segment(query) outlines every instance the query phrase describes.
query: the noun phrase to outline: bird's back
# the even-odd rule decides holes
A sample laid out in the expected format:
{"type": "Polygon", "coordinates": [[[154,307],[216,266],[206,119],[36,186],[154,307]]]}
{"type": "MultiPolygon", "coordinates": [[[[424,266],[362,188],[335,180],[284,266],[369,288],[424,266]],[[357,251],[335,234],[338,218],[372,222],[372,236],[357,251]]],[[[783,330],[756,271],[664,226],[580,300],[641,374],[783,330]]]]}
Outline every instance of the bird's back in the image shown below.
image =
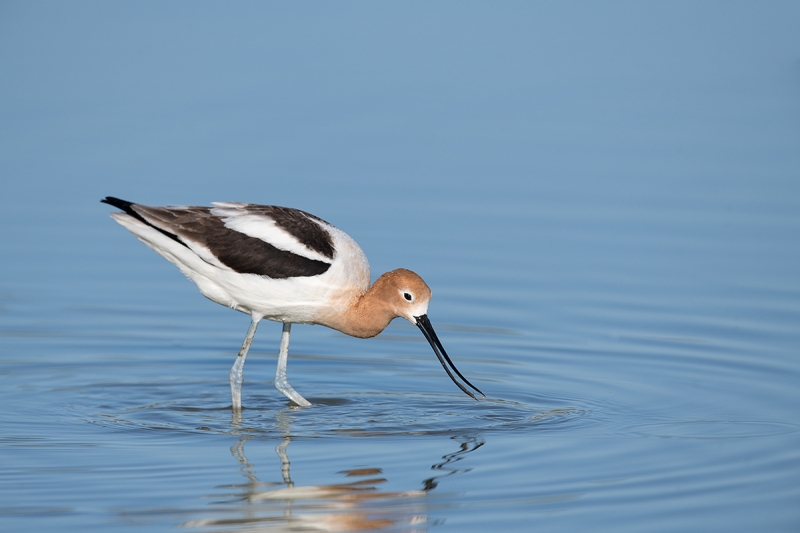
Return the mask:
{"type": "Polygon", "coordinates": [[[122,209],[125,213],[113,213],[113,217],[152,249],[172,262],[197,284],[203,294],[214,301],[252,315],[287,322],[316,323],[320,309],[346,305],[367,291],[370,277],[368,261],[358,244],[344,232],[315,216],[300,210],[282,207],[239,203],[215,203],[213,207],[149,207],[109,197],[103,201],[122,209]]]}

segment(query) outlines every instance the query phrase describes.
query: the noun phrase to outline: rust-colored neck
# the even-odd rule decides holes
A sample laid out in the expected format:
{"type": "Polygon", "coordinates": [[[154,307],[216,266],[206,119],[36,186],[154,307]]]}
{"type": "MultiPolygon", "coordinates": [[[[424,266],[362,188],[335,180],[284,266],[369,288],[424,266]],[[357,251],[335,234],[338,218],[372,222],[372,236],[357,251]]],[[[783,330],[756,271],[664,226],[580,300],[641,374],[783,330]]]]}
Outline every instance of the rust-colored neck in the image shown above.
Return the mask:
{"type": "Polygon", "coordinates": [[[393,319],[399,316],[392,302],[396,289],[393,283],[393,272],[388,272],[379,277],[368,290],[354,301],[350,301],[344,310],[337,313],[332,313],[322,319],[322,324],[352,336],[362,338],[374,337],[383,331],[393,319]]]}

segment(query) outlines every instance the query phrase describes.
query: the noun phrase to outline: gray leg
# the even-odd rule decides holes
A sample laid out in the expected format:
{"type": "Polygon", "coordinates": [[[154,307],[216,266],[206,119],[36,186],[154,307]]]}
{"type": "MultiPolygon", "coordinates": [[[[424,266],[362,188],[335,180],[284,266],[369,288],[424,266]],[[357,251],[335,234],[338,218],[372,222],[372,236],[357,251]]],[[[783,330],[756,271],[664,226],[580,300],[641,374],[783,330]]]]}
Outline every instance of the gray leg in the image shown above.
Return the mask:
{"type": "Polygon", "coordinates": [[[233,410],[241,410],[241,391],[243,380],[243,366],[257,328],[258,320],[252,319],[246,336],[234,364],[231,369],[230,374],[230,384],[233,410]]]}
{"type": "Polygon", "coordinates": [[[304,408],[313,405],[295,391],[289,383],[286,374],[286,368],[288,356],[288,351],[291,323],[284,323],[283,328],[276,372],[274,383],[275,387],[296,404],[304,408]]]}

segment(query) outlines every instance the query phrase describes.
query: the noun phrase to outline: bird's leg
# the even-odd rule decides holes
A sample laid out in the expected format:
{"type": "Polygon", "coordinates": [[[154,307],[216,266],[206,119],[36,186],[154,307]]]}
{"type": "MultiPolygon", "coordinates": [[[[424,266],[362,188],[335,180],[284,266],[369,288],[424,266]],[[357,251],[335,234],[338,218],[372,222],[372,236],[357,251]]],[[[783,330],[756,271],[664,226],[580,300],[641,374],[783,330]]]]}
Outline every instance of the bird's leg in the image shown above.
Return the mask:
{"type": "Polygon", "coordinates": [[[288,351],[291,323],[284,323],[282,332],[280,348],[274,384],[277,389],[296,404],[304,408],[313,405],[295,391],[289,383],[286,374],[286,370],[288,355],[288,351]]]}
{"type": "Polygon", "coordinates": [[[230,372],[230,384],[233,410],[241,410],[241,391],[243,380],[243,366],[257,328],[258,320],[252,319],[248,331],[238,355],[230,372]]]}

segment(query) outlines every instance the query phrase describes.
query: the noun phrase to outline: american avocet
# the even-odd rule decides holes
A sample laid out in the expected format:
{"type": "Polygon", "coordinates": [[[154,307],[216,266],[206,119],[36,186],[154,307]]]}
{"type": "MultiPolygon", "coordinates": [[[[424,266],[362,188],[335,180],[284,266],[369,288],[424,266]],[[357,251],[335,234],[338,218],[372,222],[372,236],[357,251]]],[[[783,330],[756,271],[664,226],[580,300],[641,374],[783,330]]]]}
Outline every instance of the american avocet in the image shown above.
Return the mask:
{"type": "Polygon", "coordinates": [[[232,408],[240,409],[244,362],[260,320],[264,318],[284,323],[274,386],[296,404],[306,407],[312,405],[293,389],[285,376],[291,323],[320,324],[359,338],[376,337],[394,318],[403,317],[419,327],[448,375],[459,388],[474,399],[483,394],[458,371],[445,351],[426,314],[432,291],[419,275],[409,270],[399,269],[382,274],[371,287],[368,260],[358,244],[345,233],[314,215],[292,208],[228,202],[214,203],[214,207],[154,207],[136,204],[110,196],[100,201],[121,209],[123,213],[111,213],[114,219],[152,249],[173,263],[196,284],[203,295],[213,301],[250,315],[252,322],[230,373],[232,408]]]}

